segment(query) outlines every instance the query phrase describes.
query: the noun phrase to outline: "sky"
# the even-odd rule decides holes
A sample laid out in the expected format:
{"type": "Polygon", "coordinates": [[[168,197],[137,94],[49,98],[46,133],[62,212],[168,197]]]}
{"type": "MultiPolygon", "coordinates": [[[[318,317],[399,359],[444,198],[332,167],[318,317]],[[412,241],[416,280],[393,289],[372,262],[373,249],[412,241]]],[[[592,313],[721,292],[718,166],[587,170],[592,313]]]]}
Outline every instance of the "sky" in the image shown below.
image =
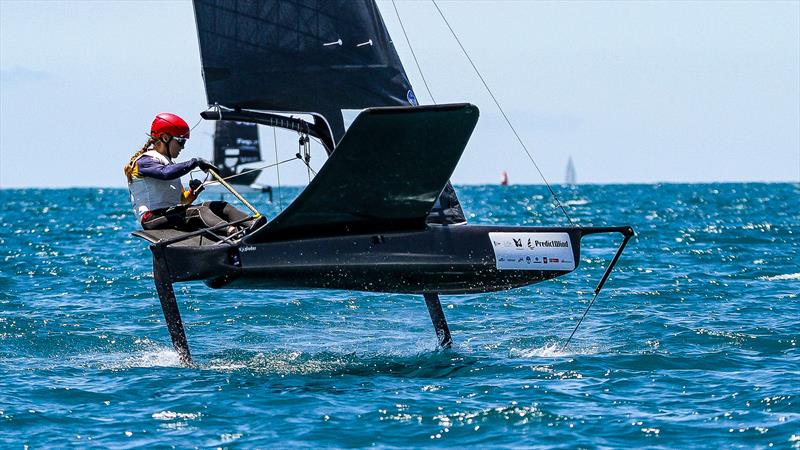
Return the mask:
{"type": "MultiPolygon", "coordinates": [[[[550,183],[563,183],[568,157],[573,157],[579,183],[621,183],[763,181],[800,182],[800,1],[596,2],[471,1],[439,0],[439,5],[550,183]]],[[[144,141],[154,114],[163,111],[179,113],[193,126],[206,106],[192,6],[188,1],[37,2],[0,0],[0,187],[126,186],[121,168],[144,141]]],[[[496,184],[505,170],[513,184],[543,183],[430,1],[397,1],[398,10],[436,102],[472,102],[481,109],[481,118],[452,180],[457,184],[496,184]]],[[[420,103],[431,103],[390,1],[377,1],[420,103]]],[[[294,133],[261,128],[266,159],[274,159],[276,141],[281,160],[297,152],[294,133]]],[[[181,157],[211,157],[212,122],[200,122],[181,157]]],[[[307,171],[299,164],[280,169],[283,185],[306,184],[307,171]]],[[[324,152],[315,147],[311,164],[317,169],[324,161],[324,152]]],[[[274,185],[275,172],[267,171],[258,181],[274,185]]]]}

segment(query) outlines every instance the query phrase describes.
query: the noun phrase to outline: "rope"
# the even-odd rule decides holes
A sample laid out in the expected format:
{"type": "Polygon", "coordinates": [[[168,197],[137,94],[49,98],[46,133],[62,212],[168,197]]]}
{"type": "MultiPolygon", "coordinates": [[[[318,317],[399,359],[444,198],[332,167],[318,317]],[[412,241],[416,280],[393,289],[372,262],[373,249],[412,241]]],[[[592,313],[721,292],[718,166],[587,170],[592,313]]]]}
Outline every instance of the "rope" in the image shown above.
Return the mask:
{"type": "Polygon", "coordinates": [[[278,190],[279,204],[279,209],[282,209],[282,203],[281,188],[280,175],[278,159],[278,149],[276,132],[276,128],[274,126],[273,128],[274,150],[275,150],[276,166],[278,190]]]}
{"type": "MultiPolygon", "coordinates": [[[[310,143],[307,135],[306,134],[303,146],[303,157],[302,161],[306,164],[308,175],[308,182],[311,183],[311,174],[312,170],[310,164],[310,143]]],[[[316,176],[316,173],[313,174],[316,176]]]]}
{"type": "MultiPolygon", "coordinates": [[[[239,173],[222,178],[222,179],[226,181],[255,171],[258,171],[273,167],[276,167],[282,164],[295,160],[297,158],[291,158],[276,163],[245,170],[239,173]]],[[[218,183],[213,181],[203,184],[213,184],[218,183]]]]}
{"type": "Polygon", "coordinates": [[[310,145],[310,139],[308,134],[300,133],[299,143],[299,147],[298,151],[295,156],[303,162],[307,168],[308,176],[308,180],[310,184],[311,181],[311,174],[313,173],[315,177],[317,174],[310,165],[311,154],[310,145]]]}
{"type": "MultiPolygon", "coordinates": [[[[282,164],[293,161],[298,159],[306,165],[311,174],[315,175],[316,177],[317,173],[303,158],[299,158],[295,156],[295,157],[283,160],[279,162],[242,171],[242,172],[222,178],[222,179],[226,181],[252,172],[267,169],[273,167],[277,167],[282,164]]],[[[214,184],[217,183],[213,181],[206,184],[214,184]]],[[[280,187],[280,182],[278,179],[279,185],[280,187]]]]}
{"type": "Polygon", "coordinates": [[[201,116],[201,120],[200,118],[195,125],[190,128],[190,132],[196,128],[203,120],[201,116]]]}
{"type": "Polygon", "coordinates": [[[310,176],[312,173],[315,177],[317,174],[317,172],[311,167],[309,163],[304,160],[305,159],[300,158],[301,160],[306,166],[309,172],[309,182],[311,181],[311,176],[310,176]]]}
{"type": "MultiPolygon", "coordinates": [[[[311,173],[316,177],[317,173],[303,157],[298,153],[294,158],[290,158],[270,164],[253,168],[222,178],[222,180],[227,181],[234,178],[242,176],[255,171],[259,171],[273,167],[276,167],[278,185],[279,207],[282,208],[281,188],[279,166],[286,163],[299,159],[306,166],[309,173],[309,183],[311,179],[311,173]]],[[[278,159],[277,138],[275,129],[273,127],[273,136],[275,148],[276,162],[278,159]]],[[[202,185],[220,184],[216,181],[205,181],[202,185]]],[[[304,148],[304,153],[310,154],[310,148],[304,148]]],[[[307,139],[305,147],[309,147],[307,139]]],[[[206,175],[206,180],[208,179],[208,175],[206,175]]]]}
{"type": "Polygon", "coordinates": [[[505,121],[515,136],[521,146],[531,161],[549,190],[557,205],[571,224],[574,224],[571,218],[537,164],[532,155],[516,130],[480,72],[471,58],[455,32],[439,7],[435,0],[431,0],[440,15],[458,44],[464,54],[497,107],[500,111],[505,121]]]}
{"type": "Polygon", "coordinates": [[[403,23],[395,2],[395,0],[392,0],[392,4],[399,22],[406,41],[408,45],[417,68],[420,74],[425,87],[433,103],[437,104],[433,95],[429,87],[425,77],[412,46],[409,38],[407,34],[403,23]]]}

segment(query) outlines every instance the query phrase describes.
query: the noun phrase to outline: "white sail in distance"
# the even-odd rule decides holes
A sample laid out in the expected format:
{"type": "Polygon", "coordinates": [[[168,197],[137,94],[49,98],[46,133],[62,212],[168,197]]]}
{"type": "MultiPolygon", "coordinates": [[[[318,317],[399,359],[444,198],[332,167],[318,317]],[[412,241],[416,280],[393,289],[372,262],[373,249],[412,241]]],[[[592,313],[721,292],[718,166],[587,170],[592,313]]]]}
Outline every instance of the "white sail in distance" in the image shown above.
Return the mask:
{"type": "Polygon", "coordinates": [[[576,177],[576,172],[574,164],[572,159],[570,155],[567,163],[565,179],[565,185],[573,186],[577,184],[576,177]]]}

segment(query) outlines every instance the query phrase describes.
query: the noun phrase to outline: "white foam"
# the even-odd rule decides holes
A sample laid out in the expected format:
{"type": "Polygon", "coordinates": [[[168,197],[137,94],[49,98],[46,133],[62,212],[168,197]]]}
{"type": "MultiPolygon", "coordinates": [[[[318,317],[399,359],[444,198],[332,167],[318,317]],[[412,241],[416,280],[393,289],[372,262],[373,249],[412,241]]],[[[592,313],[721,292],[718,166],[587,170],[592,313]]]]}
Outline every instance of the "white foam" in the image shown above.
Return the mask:
{"type": "Polygon", "coordinates": [[[170,411],[161,411],[156,413],[152,414],[152,418],[159,420],[173,420],[177,419],[186,420],[191,420],[198,419],[201,415],[201,413],[181,413],[170,411]]]}
{"type": "Polygon", "coordinates": [[[240,370],[249,368],[245,362],[236,362],[219,360],[211,363],[207,368],[213,371],[222,371],[224,372],[240,370]]]}
{"type": "Polygon", "coordinates": [[[157,349],[147,350],[136,354],[126,360],[122,365],[128,368],[137,367],[145,368],[150,367],[180,367],[181,365],[180,359],[178,355],[174,350],[165,348],[159,348],[157,349]]]}
{"type": "Polygon", "coordinates": [[[510,354],[514,357],[520,357],[529,358],[533,357],[550,358],[569,357],[569,356],[594,354],[598,351],[597,347],[581,348],[568,347],[562,350],[563,344],[559,343],[553,343],[540,347],[525,349],[511,349],[510,354]]]}
{"type": "Polygon", "coordinates": [[[571,200],[564,202],[564,205],[569,206],[580,206],[585,205],[589,203],[589,201],[585,199],[580,199],[576,200],[571,200]]]}
{"type": "Polygon", "coordinates": [[[800,273],[794,273],[792,274],[784,274],[773,276],[766,276],[758,277],[758,279],[768,281],[773,281],[796,280],[800,280],[800,273]]]}
{"type": "Polygon", "coordinates": [[[146,346],[141,350],[122,353],[116,352],[99,355],[95,354],[89,355],[83,355],[75,359],[77,363],[88,366],[98,366],[103,369],[114,370],[123,370],[135,368],[166,367],[182,367],[180,359],[177,353],[173,349],[156,344],[146,339],[141,340],[137,338],[136,344],[146,346]]]}

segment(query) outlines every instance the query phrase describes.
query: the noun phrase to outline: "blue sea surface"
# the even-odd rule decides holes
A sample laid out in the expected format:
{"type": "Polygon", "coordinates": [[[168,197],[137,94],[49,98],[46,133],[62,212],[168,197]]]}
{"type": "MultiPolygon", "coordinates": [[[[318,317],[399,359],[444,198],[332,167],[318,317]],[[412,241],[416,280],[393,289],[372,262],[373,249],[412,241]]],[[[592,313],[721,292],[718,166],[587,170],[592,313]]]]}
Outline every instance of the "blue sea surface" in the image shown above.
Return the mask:
{"type": "MultiPolygon", "coordinates": [[[[438,350],[429,317],[421,296],[316,290],[277,291],[213,290],[199,282],[175,285],[196,367],[182,368],[170,342],[153,283],[148,245],[129,234],[137,228],[125,189],[0,190],[0,434],[0,448],[78,447],[147,448],[155,446],[252,448],[281,447],[341,448],[345,447],[616,448],[800,448],[800,185],[754,184],[600,185],[556,188],[570,215],[578,225],[631,225],[638,231],[568,349],[560,350],[590,300],[593,289],[621,239],[616,234],[584,237],[581,265],[573,274],[508,292],[441,297],[455,342],[451,351],[438,350]]],[[[470,222],[482,224],[568,225],[542,186],[464,186],[458,190],[470,222]]],[[[260,195],[251,197],[272,218],[279,208],[260,195]]],[[[283,204],[299,191],[283,188],[283,204]]]]}

